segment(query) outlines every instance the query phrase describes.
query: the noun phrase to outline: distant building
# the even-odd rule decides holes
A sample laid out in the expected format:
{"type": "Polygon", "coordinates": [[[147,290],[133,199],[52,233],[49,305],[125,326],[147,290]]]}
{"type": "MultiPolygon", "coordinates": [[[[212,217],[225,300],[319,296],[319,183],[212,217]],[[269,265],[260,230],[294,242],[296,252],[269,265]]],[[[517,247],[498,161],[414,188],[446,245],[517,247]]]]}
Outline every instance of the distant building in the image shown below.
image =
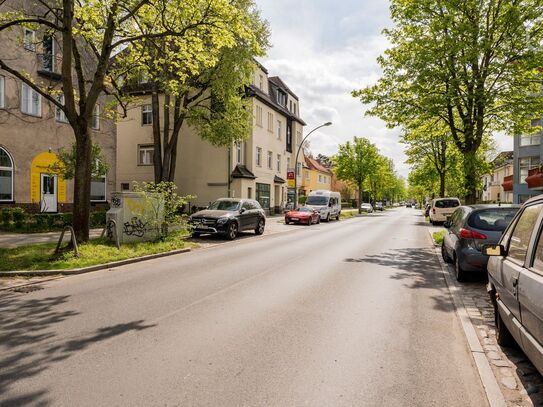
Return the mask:
{"type": "MultiPolygon", "coordinates": [[[[528,136],[521,135],[514,138],[514,168],[512,180],[513,182],[513,203],[522,203],[532,197],[543,193],[543,173],[541,168],[543,153],[543,146],[541,143],[541,132],[537,134],[528,136]]],[[[536,119],[531,121],[533,127],[541,125],[541,119],[536,119]]]]}
{"type": "Polygon", "coordinates": [[[317,190],[332,190],[332,178],[333,174],[331,170],[323,165],[311,156],[305,156],[305,162],[303,166],[302,195],[307,195],[311,192],[317,190]]]}
{"type": "Polygon", "coordinates": [[[512,203],[513,199],[513,155],[514,157],[513,151],[506,151],[498,154],[491,163],[492,169],[492,173],[482,176],[483,188],[481,192],[480,200],[484,202],[501,202],[512,203]]]}

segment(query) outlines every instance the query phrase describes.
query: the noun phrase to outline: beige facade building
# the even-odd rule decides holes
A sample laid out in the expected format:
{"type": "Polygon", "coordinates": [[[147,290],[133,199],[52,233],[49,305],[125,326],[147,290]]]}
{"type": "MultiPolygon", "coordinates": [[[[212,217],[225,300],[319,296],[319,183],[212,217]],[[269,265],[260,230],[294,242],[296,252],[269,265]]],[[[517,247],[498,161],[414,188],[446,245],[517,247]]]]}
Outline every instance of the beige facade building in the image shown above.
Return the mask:
{"type": "Polygon", "coordinates": [[[512,179],[513,173],[513,151],[506,151],[500,153],[491,163],[493,169],[491,173],[483,176],[483,188],[480,199],[484,202],[497,202],[512,203],[513,201],[512,179]]]}
{"type": "MultiPolygon", "coordinates": [[[[63,180],[59,174],[51,173],[49,166],[57,161],[57,153],[60,148],[70,150],[75,141],[74,134],[63,113],[34,90],[12,75],[0,69],[0,208],[6,206],[19,206],[33,212],[53,212],[70,210],[73,199],[73,181],[63,180]]],[[[58,39],[41,32],[37,32],[16,26],[12,31],[0,33],[0,42],[2,46],[2,57],[11,67],[29,74],[37,84],[61,90],[60,66],[62,58],[59,51],[58,39]]],[[[109,173],[105,177],[92,182],[92,202],[98,206],[107,202],[109,194],[115,184],[115,128],[113,122],[102,117],[100,101],[92,125],[93,141],[101,145],[103,153],[110,167],[109,173]]],[[[5,11],[0,4],[0,11],[5,11]]]]}
{"type": "MultiPolygon", "coordinates": [[[[253,116],[253,134],[246,140],[228,147],[216,147],[201,139],[195,130],[187,125],[182,128],[179,139],[175,179],[180,194],[197,196],[191,202],[191,207],[204,207],[219,197],[236,197],[257,199],[266,210],[278,211],[285,207],[289,200],[294,200],[294,192],[287,187],[287,170],[295,168],[295,154],[303,135],[304,122],[299,116],[300,107],[298,98],[279,77],[269,77],[266,69],[259,64],[247,93],[252,100],[253,116]]],[[[128,110],[127,118],[117,123],[117,189],[122,190],[131,190],[133,181],[150,181],[154,180],[153,155],[152,108],[149,94],[144,94],[137,103],[128,110]]],[[[301,170],[302,156],[297,166],[301,170]]],[[[301,175],[297,183],[301,186],[301,175]]]]}

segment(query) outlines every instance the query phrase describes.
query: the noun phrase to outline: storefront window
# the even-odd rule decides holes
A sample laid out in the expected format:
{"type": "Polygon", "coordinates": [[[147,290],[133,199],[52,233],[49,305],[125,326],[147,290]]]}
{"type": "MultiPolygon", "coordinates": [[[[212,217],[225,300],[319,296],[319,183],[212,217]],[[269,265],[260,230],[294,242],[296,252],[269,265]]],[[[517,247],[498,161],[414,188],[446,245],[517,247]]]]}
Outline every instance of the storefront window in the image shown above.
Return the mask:
{"type": "Polygon", "coordinates": [[[271,189],[269,184],[256,183],[256,199],[264,209],[269,209],[270,207],[270,191],[271,189]]]}

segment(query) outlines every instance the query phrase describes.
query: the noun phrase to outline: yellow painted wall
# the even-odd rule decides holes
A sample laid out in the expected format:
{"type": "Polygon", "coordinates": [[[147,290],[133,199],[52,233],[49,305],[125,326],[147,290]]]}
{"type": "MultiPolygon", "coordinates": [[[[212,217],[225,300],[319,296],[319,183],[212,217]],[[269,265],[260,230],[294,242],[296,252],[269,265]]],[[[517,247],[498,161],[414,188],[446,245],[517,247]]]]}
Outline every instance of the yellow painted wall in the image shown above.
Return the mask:
{"type": "Polygon", "coordinates": [[[48,152],[42,152],[36,156],[32,161],[31,167],[30,182],[31,188],[30,186],[31,203],[39,203],[41,199],[41,193],[40,186],[41,182],[40,178],[42,173],[51,174],[58,174],[57,185],[57,198],[59,203],[65,203],[67,199],[67,190],[66,181],[57,173],[49,169],[49,167],[57,162],[58,158],[56,154],[48,152]]]}

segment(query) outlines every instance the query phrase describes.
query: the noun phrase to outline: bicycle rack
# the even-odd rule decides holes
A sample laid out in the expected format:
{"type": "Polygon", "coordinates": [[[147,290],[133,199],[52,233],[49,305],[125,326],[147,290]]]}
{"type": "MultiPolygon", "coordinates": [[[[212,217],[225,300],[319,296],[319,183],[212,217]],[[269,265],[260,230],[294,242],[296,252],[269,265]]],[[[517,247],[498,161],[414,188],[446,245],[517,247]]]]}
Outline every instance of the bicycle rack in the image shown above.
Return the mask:
{"type": "Polygon", "coordinates": [[[77,242],[75,237],[75,233],[73,228],[74,227],[66,225],[68,226],[64,226],[55,250],[54,255],[56,255],[59,253],[62,242],[66,231],[69,230],[71,234],[71,241],[76,258],[77,257],[79,257],[79,254],[77,242]]]}

